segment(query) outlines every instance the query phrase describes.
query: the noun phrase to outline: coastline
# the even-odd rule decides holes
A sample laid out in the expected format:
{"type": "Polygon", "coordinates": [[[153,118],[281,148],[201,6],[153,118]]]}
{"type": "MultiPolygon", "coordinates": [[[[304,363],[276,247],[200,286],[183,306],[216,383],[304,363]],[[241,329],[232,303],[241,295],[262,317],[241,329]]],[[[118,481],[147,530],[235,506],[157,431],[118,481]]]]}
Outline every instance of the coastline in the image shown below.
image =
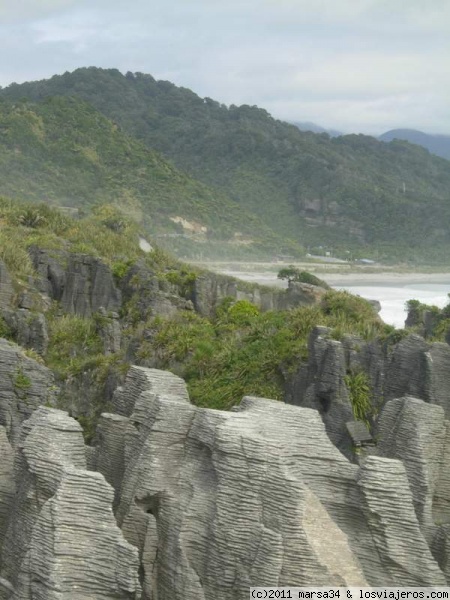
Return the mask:
{"type": "Polygon", "coordinates": [[[397,286],[408,285],[416,283],[433,284],[450,284],[450,273],[416,273],[412,272],[408,273],[404,272],[401,273],[389,271],[390,272],[364,273],[323,273],[322,278],[331,285],[336,285],[361,286],[359,285],[391,286],[394,284],[397,286]]]}

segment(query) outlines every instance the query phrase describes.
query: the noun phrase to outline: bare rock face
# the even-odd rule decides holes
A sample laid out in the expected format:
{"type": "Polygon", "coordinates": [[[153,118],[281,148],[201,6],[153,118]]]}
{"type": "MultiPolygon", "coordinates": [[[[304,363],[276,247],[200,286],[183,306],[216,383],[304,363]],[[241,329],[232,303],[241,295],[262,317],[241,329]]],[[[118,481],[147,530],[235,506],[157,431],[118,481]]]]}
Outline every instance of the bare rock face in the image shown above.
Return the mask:
{"type": "Polygon", "coordinates": [[[215,598],[245,598],[250,585],[289,585],[364,582],[364,572],[350,545],[347,534],[335,523],[327,510],[332,496],[338,504],[348,494],[349,478],[357,492],[353,468],[325,437],[320,417],[313,411],[301,411],[266,400],[246,398],[238,411],[228,413],[194,408],[185,398],[163,393],[155,386],[153,392],[143,391],[135,404],[126,437],[127,460],[117,517],[126,538],[139,547],[142,557],[144,598],[215,598]],[[342,474],[343,480],[332,491],[325,481],[309,486],[310,460],[318,460],[326,471],[330,468],[342,474]],[[296,419],[306,419],[309,427],[309,435],[301,441],[294,435],[296,419]],[[319,431],[326,445],[321,453],[313,434],[319,431]],[[291,441],[291,448],[281,441],[280,430],[285,427],[283,438],[291,441]],[[297,455],[297,465],[287,466],[293,453],[297,455]],[[279,417],[279,430],[274,417],[276,411],[279,417]],[[334,536],[333,551],[330,545],[330,535],[334,536]]]}
{"type": "Polygon", "coordinates": [[[103,351],[105,355],[112,354],[120,351],[122,333],[118,314],[113,312],[108,313],[102,306],[98,312],[98,322],[97,326],[99,335],[103,342],[103,351]]]}
{"type": "Polygon", "coordinates": [[[14,291],[11,278],[5,265],[3,261],[0,260],[0,309],[6,309],[10,307],[14,295],[14,291]]]}
{"type": "Polygon", "coordinates": [[[364,464],[359,475],[358,482],[363,493],[365,511],[372,535],[387,576],[394,582],[401,582],[401,586],[417,586],[446,585],[446,578],[433,557],[419,526],[414,509],[413,496],[410,490],[405,469],[401,462],[378,457],[369,457],[364,464]],[[414,541],[405,553],[405,531],[410,541],[414,541]]]}
{"type": "Polygon", "coordinates": [[[113,397],[112,403],[114,408],[114,412],[120,415],[130,417],[134,411],[136,403],[142,392],[159,390],[176,396],[189,403],[189,399],[185,383],[181,378],[177,377],[166,371],[155,369],[151,369],[133,365],[128,371],[124,386],[118,387],[113,397]]]}
{"type": "Polygon", "coordinates": [[[428,380],[430,401],[439,405],[444,409],[446,419],[450,419],[450,346],[445,343],[436,342],[431,344],[426,356],[429,375],[428,380]]]}
{"type": "Polygon", "coordinates": [[[333,443],[345,454],[350,454],[351,442],[345,424],[353,419],[353,413],[345,378],[347,371],[345,349],[341,342],[329,338],[330,329],[323,327],[317,327],[312,331],[309,341],[309,359],[307,369],[303,376],[303,384],[300,388],[297,397],[293,399],[293,403],[316,409],[322,417],[328,434],[333,443]]]}
{"type": "MultiPolygon", "coordinates": [[[[184,381],[169,372],[132,366],[122,387],[117,389],[112,403],[115,413],[102,414],[92,448],[87,453],[79,424],[62,411],[44,407],[36,408],[21,425],[15,453],[0,427],[0,447],[5,458],[0,469],[0,596],[14,600],[105,600],[109,598],[143,600],[245,600],[250,586],[446,586],[449,577],[450,489],[447,460],[450,455],[450,428],[442,407],[409,397],[388,401],[379,419],[378,447],[356,466],[332,443],[319,411],[248,396],[230,413],[191,405],[184,381]]],[[[317,370],[311,380],[311,403],[329,392],[332,404],[346,406],[340,384],[354,346],[327,339],[325,330],[318,330],[313,341],[317,370]]]]}
{"type": "Polygon", "coordinates": [[[188,295],[185,290],[180,289],[177,285],[163,279],[150,269],[145,264],[138,262],[129,269],[121,281],[121,287],[124,303],[130,303],[134,305],[134,309],[143,321],[150,316],[160,315],[166,317],[172,316],[180,310],[192,310],[193,306],[190,298],[182,297],[188,295]]]}
{"type": "Polygon", "coordinates": [[[411,411],[396,409],[399,401],[391,402],[384,418],[385,453],[389,458],[371,456],[359,467],[349,462],[330,441],[318,411],[249,397],[230,413],[192,407],[182,380],[169,373],[133,366],[123,387],[115,394],[115,406],[123,416],[103,415],[97,447],[97,467],[116,489],[116,517],[126,539],[140,550],[142,599],[201,598],[205,600],[247,598],[250,585],[445,585],[446,528],[433,526],[428,498],[447,497],[440,459],[445,446],[446,426],[438,423],[443,409],[415,400],[405,400],[411,411]],[[399,444],[419,420],[422,428],[409,442],[409,454],[396,450],[389,424],[390,414],[403,416],[399,444]],[[413,469],[402,460],[421,461],[423,477],[414,489],[413,469]],[[430,482],[424,499],[431,525],[418,510],[426,481],[430,482]],[[427,415],[420,413],[422,405],[431,410],[427,415]],[[434,440],[427,449],[427,439],[434,440]]]}
{"type": "Polygon", "coordinates": [[[71,254],[69,260],[66,272],[66,279],[61,300],[62,307],[67,312],[71,312],[83,316],[89,316],[97,311],[102,307],[108,311],[118,311],[121,304],[121,292],[116,288],[110,268],[99,260],[88,255],[75,255],[71,254]]]}
{"type": "Polygon", "coordinates": [[[384,391],[386,400],[397,398],[407,395],[429,400],[429,377],[425,376],[428,369],[427,353],[429,346],[424,339],[417,335],[410,335],[399,343],[395,348],[387,366],[387,372],[384,391]]]}
{"type": "Polygon", "coordinates": [[[2,577],[15,589],[11,600],[60,600],[103,599],[136,599],[140,597],[137,550],[125,541],[114,519],[111,509],[114,491],[99,473],[86,471],[84,444],[80,427],[77,422],[58,410],[42,407],[34,412],[30,419],[24,423],[20,447],[16,462],[17,495],[10,518],[2,555],[2,577]]]}
{"type": "Polygon", "coordinates": [[[377,454],[381,456],[398,459],[403,463],[411,489],[416,516],[424,532],[433,527],[433,500],[437,490],[441,473],[441,464],[446,438],[446,425],[444,419],[444,412],[442,408],[411,397],[406,397],[388,402],[384,408],[378,424],[378,432],[379,442],[377,448],[377,454]]]}
{"type": "Polygon", "coordinates": [[[295,306],[299,306],[317,304],[321,301],[324,295],[328,290],[322,287],[301,282],[294,282],[290,281],[286,292],[284,302],[286,304],[286,308],[295,306]]]}
{"type": "Polygon", "coordinates": [[[115,285],[113,276],[109,267],[101,261],[89,255],[58,252],[51,256],[44,250],[34,248],[30,251],[34,266],[39,276],[37,287],[51,298],[60,302],[65,311],[86,317],[90,316],[102,307],[107,311],[117,312],[121,305],[121,294],[115,285]]]}
{"type": "Polygon", "coordinates": [[[346,384],[346,376],[361,372],[366,376],[369,389],[369,397],[374,413],[378,413],[388,401],[409,396],[422,400],[426,403],[439,406],[443,408],[442,418],[450,419],[450,347],[446,344],[437,342],[429,343],[416,334],[409,335],[391,348],[377,340],[367,341],[354,336],[346,336],[340,341],[330,339],[330,330],[324,327],[315,327],[311,333],[309,343],[309,361],[300,367],[295,379],[288,389],[287,400],[290,404],[314,408],[320,412],[330,437],[337,447],[349,457],[352,453],[351,445],[345,431],[345,423],[353,418],[349,391],[346,384]]]}
{"type": "Polygon", "coordinates": [[[30,417],[34,410],[43,404],[55,405],[56,389],[52,372],[44,366],[23,354],[22,349],[13,343],[0,338],[0,423],[5,429],[11,445],[16,446],[20,432],[21,423],[30,417]]]}
{"type": "Polygon", "coordinates": [[[288,289],[265,288],[256,284],[252,285],[228,276],[211,273],[204,273],[196,277],[193,288],[193,301],[195,309],[201,315],[210,317],[214,315],[216,309],[224,298],[230,297],[236,300],[248,300],[254,304],[263,311],[272,310],[283,310],[299,306],[304,306],[319,303],[327,290],[321,287],[299,282],[290,282],[288,289]]]}
{"type": "MultiPolygon", "coordinates": [[[[14,464],[14,453],[13,449],[9,443],[4,426],[0,428],[0,454],[1,458],[0,465],[0,555],[4,539],[5,534],[8,524],[10,512],[13,504],[15,493],[14,464]]],[[[0,592],[0,598],[2,597],[0,592]]]]}
{"type": "Polygon", "coordinates": [[[3,311],[3,316],[14,337],[18,344],[24,348],[35,350],[39,355],[44,356],[47,351],[49,338],[46,319],[44,314],[31,311],[27,309],[19,309],[15,311],[11,310],[3,311]]]}

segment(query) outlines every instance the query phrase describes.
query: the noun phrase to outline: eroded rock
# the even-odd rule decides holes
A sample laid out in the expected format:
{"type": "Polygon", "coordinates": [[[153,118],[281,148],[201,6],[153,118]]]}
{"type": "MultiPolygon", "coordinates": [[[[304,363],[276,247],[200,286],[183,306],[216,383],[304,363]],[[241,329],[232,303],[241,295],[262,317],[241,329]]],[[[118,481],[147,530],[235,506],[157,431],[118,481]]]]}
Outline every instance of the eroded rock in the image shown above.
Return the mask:
{"type": "Polygon", "coordinates": [[[38,598],[43,600],[92,599],[138,599],[140,595],[137,550],[125,541],[114,519],[111,508],[114,492],[101,474],[87,471],[82,433],[77,422],[59,410],[41,407],[23,425],[20,447],[16,462],[17,495],[10,518],[2,556],[2,576],[14,589],[12,600],[31,600],[38,598]]]}

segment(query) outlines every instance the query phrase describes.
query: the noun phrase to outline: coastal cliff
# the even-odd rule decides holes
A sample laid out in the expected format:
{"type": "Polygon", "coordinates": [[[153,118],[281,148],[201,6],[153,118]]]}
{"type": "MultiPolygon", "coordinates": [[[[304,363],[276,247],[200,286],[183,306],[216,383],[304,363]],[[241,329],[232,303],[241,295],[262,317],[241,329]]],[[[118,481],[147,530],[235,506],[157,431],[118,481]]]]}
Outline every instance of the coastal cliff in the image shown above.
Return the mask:
{"type": "Polygon", "coordinates": [[[147,600],[247,598],[249,586],[356,585],[447,586],[450,575],[447,546],[450,523],[450,478],[447,465],[450,406],[448,402],[450,348],[443,342],[431,342],[414,333],[400,335],[383,325],[370,304],[342,293],[293,285],[286,292],[251,286],[226,277],[176,267],[160,260],[109,263],[98,257],[62,249],[50,251],[34,246],[29,250],[34,270],[25,284],[0,263],[0,297],[3,339],[0,343],[0,442],[4,459],[0,471],[0,598],[12,600],[123,599],[147,600]],[[354,439],[355,423],[367,432],[364,445],[354,439]],[[247,385],[249,393],[236,396],[247,385]]]}

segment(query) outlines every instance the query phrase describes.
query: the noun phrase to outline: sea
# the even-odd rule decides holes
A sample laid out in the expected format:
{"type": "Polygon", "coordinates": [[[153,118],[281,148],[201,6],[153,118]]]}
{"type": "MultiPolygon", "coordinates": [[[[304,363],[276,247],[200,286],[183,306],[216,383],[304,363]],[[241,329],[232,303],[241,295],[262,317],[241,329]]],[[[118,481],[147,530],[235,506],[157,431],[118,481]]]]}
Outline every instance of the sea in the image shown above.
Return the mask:
{"type": "MultiPolygon", "coordinates": [[[[378,300],[381,305],[380,315],[384,322],[399,328],[403,327],[407,315],[405,307],[407,301],[413,299],[429,305],[433,305],[442,308],[450,302],[450,274],[395,274],[391,272],[383,278],[383,274],[365,275],[360,277],[349,274],[344,276],[322,274],[318,276],[324,279],[335,289],[344,290],[364,298],[378,300]]],[[[249,272],[220,269],[222,273],[252,282],[280,287],[286,287],[287,283],[278,279],[274,271],[249,272]]]]}

